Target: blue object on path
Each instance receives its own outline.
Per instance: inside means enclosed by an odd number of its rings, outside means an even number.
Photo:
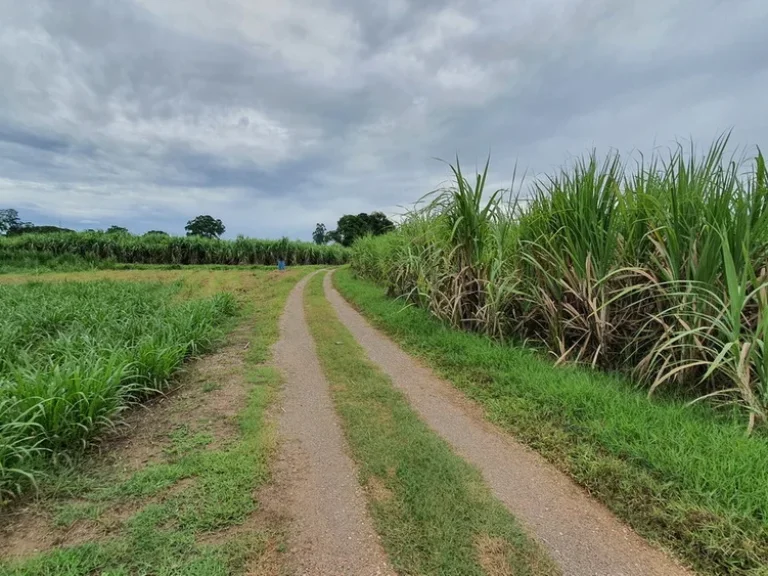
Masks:
[[[279,259],[278,262],[278,270],[285,270],[285,262],[283,259]]]

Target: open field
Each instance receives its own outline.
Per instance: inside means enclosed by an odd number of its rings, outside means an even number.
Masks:
[[[111,268],[121,265],[267,265],[274,266],[281,255],[289,265],[337,265],[346,262],[349,250],[339,245],[317,245],[313,243],[287,240],[265,240],[242,238],[235,240],[221,240],[198,237],[180,237],[156,235],[140,236],[94,232],[31,234],[9,237],[0,237],[0,273],[34,270],[83,270],[97,268]]]
[[[179,574],[217,575],[246,573],[279,574],[282,521],[263,504],[270,501],[259,492],[270,477],[270,461],[275,445],[274,430],[265,413],[273,401],[280,381],[277,372],[266,364],[278,335],[277,322],[289,290],[308,270],[296,269],[288,273],[196,270],[178,271],[97,272],[129,290],[138,282],[184,305],[227,292],[237,304],[236,316],[224,322],[230,332],[213,353],[188,364],[183,372],[173,378],[174,387],[144,410],[123,412],[125,424],[109,436],[102,453],[87,452],[69,464],[46,469],[48,475],[40,480],[38,496],[18,503],[0,514],[0,575]],[[66,280],[80,280],[84,289],[95,285],[89,273],[67,275]],[[46,275],[44,279],[65,279],[60,275]],[[71,282],[55,286],[71,288]]]
[[[334,273],[340,292],[408,349],[429,362],[483,409],[418,363],[403,371],[413,360],[381,334],[371,339],[359,332],[363,319],[322,286],[322,276],[299,282],[313,267],[284,271],[192,268],[180,270],[122,270],[2,276],[0,287],[8,303],[3,322],[20,337],[9,341],[14,365],[40,370],[39,382],[56,382],[45,370],[52,366],[98,368],[100,354],[121,361],[146,339],[173,345],[177,314],[194,318],[199,349],[175,356],[168,373],[138,379],[153,384],[142,388],[131,379],[106,391],[98,389],[115,370],[93,371],[92,386],[72,401],[65,386],[49,386],[53,406],[76,407],[88,400],[112,399],[98,425],[76,426],[75,418],[50,418],[63,428],[29,425],[40,433],[40,453],[27,460],[38,482],[0,510],[0,576],[120,574],[283,575],[323,568],[322,573],[525,574],[613,575],[615,567],[632,576],[691,574],[664,553],[647,544],[552,465],[534,462],[506,431],[539,451],[648,537],[663,544],[702,573],[763,576],[765,537],[762,518],[767,457],[759,434],[747,438],[738,412],[716,414],[706,404],[690,408],[677,401],[650,402],[621,380],[585,370],[554,366],[534,353],[449,327],[423,310],[386,297],[385,288],[354,278],[350,269]],[[190,312],[217,308],[223,308],[215,319]],[[151,353],[122,367],[136,371]],[[140,400],[147,410],[126,409]],[[26,348],[20,335],[33,332]],[[499,427],[485,423],[483,410]]]
[[[3,336],[0,346],[0,424],[2,431],[0,450],[0,493],[16,492],[34,480],[40,461],[65,459],[69,452],[86,448],[94,436],[114,426],[125,408],[165,388],[170,378],[186,358],[208,349],[221,334],[221,323],[235,313],[235,302],[231,295],[221,294],[210,298],[180,301],[181,284],[93,281],[83,282],[0,285],[0,332]]]

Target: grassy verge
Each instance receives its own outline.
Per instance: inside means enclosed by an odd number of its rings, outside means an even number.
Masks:
[[[768,442],[764,436],[745,438],[743,421],[724,412],[715,415],[707,406],[688,406],[670,399],[652,401],[618,377],[576,368],[558,367],[530,350],[497,344],[482,336],[450,329],[419,308],[404,308],[402,302],[387,299],[384,288],[355,278],[347,268],[335,273],[335,283],[340,292],[363,313],[410,352],[421,357],[486,409],[487,416],[548,458],[647,537],[670,548],[705,574],[765,576],[768,572]]]
[[[222,440],[205,429],[196,430],[197,423],[181,405],[183,425],[171,427],[160,459],[126,476],[120,473],[120,466],[92,472],[78,471],[56,478],[43,486],[42,507],[54,526],[96,527],[97,536],[84,543],[56,548],[43,554],[14,561],[0,561],[0,575],[7,576],[163,575],[223,576],[247,573],[276,573],[282,537],[280,526],[271,521],[249,522],[260,509],[254,494],[269,477],[269,458],[274,447],[274,431],[264,414],[274,397],[280,380],[277,371],[264,364],[278,335],[278,319],[289,291],[305,272],[298,271],[286,274],[205,274],[210,282],[198,282],[195,292],[226,290],[236,293],[243,306],[236,333],[240,333],[232,352],[242,356],[236,373],[226,372],[222,378],[243,380],[247,399],[236,420],[236,430]],[[226,382],[201,382],[198,402],[205,402]]]
[[[521,575],[557,574],[557,570],[535,543],[528,539],[504,507],[493,498],[477,472],[452,452],[449,447],[420,420],[401,393],[394,389],[389,379],[368,361],[363,350],[340,322],[323,294],[322,275],[310,281],[306,298],[306,311],[323,369],[331,385],[332,395],[369,499],[369,509],[394,567],[403,574],[476,575],[516,574]]]

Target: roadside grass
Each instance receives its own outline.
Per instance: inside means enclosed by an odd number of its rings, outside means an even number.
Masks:
[[[348,268],[334,273],[334,282],[339,292],[369,319],[413,354],[421,357],[441,375],[482,405],[488,418],[512,433],[567,473],[643,535],[670,549],[702,573],[717,575],[764,576],[768,573],[768,439],[762,434],[746,438],[742,419],[736,414],[669,398],[652,400],[619,377],[575,367],[559,367],[537,353],[524,348],[496,343],[485,337],[449,328],[425,311],[387,297],[384,288],[354,277]]]
[[[244,333],[245,346],[238,342],[244,361],[238,375],[248,388],[247,402],[238,415],[236,437],[220,449],[210,449],[211,436],[184,425],[170,428],[162,458],[126,476],[118,468],[60,470],[41,486],[40,508],[47,510],[54,526],[71,526],[78,522],[107,524],[93,540],[17,560],[0,560],[0,576],[11,576],[170,575],[219,576],[248,573],[278,574],[282,532],[279,521],[271,518],[249,523],[259,509],[256,492],[269,479],[269,462],[275,446],[274,427],[264,414],[276,395],[280,380],[277,370],[265,365],[278,334],[278,319],[290,290],[308,269],[281,274],[252,272],[201,274],[184,282],[191,283],[192,297],[212,289],[233,292],[242,305],[237,324]],[[211,382],[200,382],[202,403],[216,390],[203,391]],[[113,517],[120,510],[130,510],[124,517]]]
[[[305,309],[322,367],[330,384],[333,399],[364,486],[373,520],[394,567],[399,573],[430,575],[547,575],[560,573],[537,544],[526,536],[518,524],[503,506],[493,498],[478,472],[453,453],[449,447],[419,419],[402,394],[393,387],[389,379],[367,359],[363,350],[339,320],[323,293],[321,274],[309,281],[305,298]]]

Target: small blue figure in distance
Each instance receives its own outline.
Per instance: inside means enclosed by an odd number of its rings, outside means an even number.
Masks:
[[[286,265],[285,264],[285,260],[283,256],[280,256],[278,259],[278,270],[281,270],[279,271],[285,270]]]

